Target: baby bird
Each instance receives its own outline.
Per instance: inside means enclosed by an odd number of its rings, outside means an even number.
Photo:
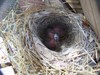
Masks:
[[[48,28],[46,33],[47,35],[47,36],[44,43],[46,47],[50,49],[51,50],[56,51],[60,51],[61,50],[60,46],[62,45],[62,41],[63,39],[62,38],[64,37],[65,33],[62,28],[58,26],[54,26],[53,28]]]

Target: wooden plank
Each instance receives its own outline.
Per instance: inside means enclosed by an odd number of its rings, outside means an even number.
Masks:
[[[81,5],[79,0],[66,0],[66,2],[68,2],[71,7],[78,13],[83,13]]]
[[[77,4],[79,5],[75,4],[71,4],[69,5],[73,8],[82,8],[81,5]]]
[[[100,40],[100,24],[99,26],[100,22],[100,13],[97,6],[96,1],[97,0],[80,0],[83,10],[84,13],[88,21],[89,21],[97,35]]]
[[[73,3],[78,4],[79,2],[79,0],[66,0],[66,2],[71,3]]]

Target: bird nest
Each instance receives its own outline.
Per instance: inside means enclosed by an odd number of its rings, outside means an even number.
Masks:
[[[94,58],[98,58],[98,54],[97,53],[99,49],[100,51],[100,46],[98,43],[95,35],[91,28],[86,25],[83,24],[83,16],[78,14],[68,14],[65,12],[57,12],[57,13],[50,10],[50,11],[47,10],[39,12],[29,14],[28,12],[19,14],[17,14],[12,10],[9,14],[4,20],[2,20],[0,27],[0,37],[2,37],[4,41],[6,48],[9,54],[8,56],[17,75],[96,75],[96,71],[97,73],[99,70],[99,68],[93,66],[98,63],[94,60]],[[42,40],[45,39],[46,35],[45,36],[43,32],[45,31],[44,29],[49,26],[51,26],[56,23],[59,24],[63,26],[65,30],[64,31],[66,32],[66,36],[64,37],[68,37],[64,40],[64,44],[62,44],[61,49],[58,53],[54,49],[53,51],[47,48],[44,44]]]

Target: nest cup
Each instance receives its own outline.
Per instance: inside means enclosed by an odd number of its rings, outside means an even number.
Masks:
[[[62,47],[64,45],[67,47],[69,47],[74,44],[75,38],[75,34],[77,33],[73,32],[73,28],[75,28],[75,26],[74,25],[70,23],[70,21],[69,17],[61,14],[57,14],[53,13],[51,14],[50,14],[40,17],[42,18],[37,19],[35,23],[36,23],[37,28],[36,31],[38,33],[36,33],[39,38],[43,44],[49,49],[55,51],[61,51],[62,50],[61,47],[59,47],[56,49],[51,49],[48,47],[47,47],[48,46],[44,43],[46,38],[48,38],[46,32],[47,34],[47,30],[50,28],[52,28],[58,26],[63,30],[64,34],[63,39],[62,38],[60,42]]]

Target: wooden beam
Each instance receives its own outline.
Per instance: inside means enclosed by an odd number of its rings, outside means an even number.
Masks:
[[[89,21],[93,28],[99,39],[100,41],[100,12],[97,5],[96,0],[80,0],[82,7],[84,13],[88,21]]]

